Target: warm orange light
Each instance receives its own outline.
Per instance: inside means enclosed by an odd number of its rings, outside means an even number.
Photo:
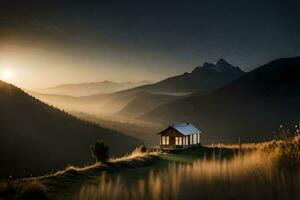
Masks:
[[[14,75],[13,71],[9,69],[6,70],[5,69],[2,73],[2,76],[3,80],[8,82],[12,80],[13,79],[13,75]]]

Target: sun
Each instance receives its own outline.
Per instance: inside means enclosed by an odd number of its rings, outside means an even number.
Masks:
[[[2,73],[3,80],[8,82],[12,80],[13,78],[14,73],[13,72],[12,70],[6,69],[8,70],[4,70]]]

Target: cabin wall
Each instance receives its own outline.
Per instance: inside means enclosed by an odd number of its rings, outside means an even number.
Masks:
[[[180,146],[175,144],[177,144],[176,141],[176,136],[177,138],[182,137],[182,134],[179,133],[175,130],[171,128],[169,128],[167,129],[165,131],[161,132],[160,137],[160,139],[161,137],[160,142],[161,140],[160,145],[165,147],[169,147]]]

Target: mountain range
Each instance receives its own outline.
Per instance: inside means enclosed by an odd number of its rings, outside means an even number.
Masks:
[[[133,89],[135,90],[139,89],[141,90],[150,92],[155,93],[175,93],[173,94],[179,93],[183,93],[204,92],[208,92],[221,87],[225,85],[234,80],[245,73],[241,69],[230,64],[225,60],[221,58],[215,64],[211,63],[205,63],[201,66],[196,67],[191,73],[186,72],[180,75],[175,76],[168,78],[156,83],[138,87]]]
[[[85,112],[88,110],[90,114],[96,115],[109,114],[115,116],[119,116],[129,119],[135,119],[158,124],[165,126],[175,122],[191,122],[204,131],[203,141],[208,142],[235,142],[240,138],[243,142],[258,141],[273,138],[276,131],[281,124],[287,124],[296,122],[300,118],[299,111],[299,79],[298,77],[300,66],[299,56],[292,58],[284,58],[272,61],[265,65],[259,67],[252,71],[246,73],[221,59],[215,64],[209,63],[205,63],[200,67],[196,67],[192,72],[168,78],[157,83],[142,86],[105,95],[101,94],[78,98],[58,96],[65,101],[58,107]],[[43,95],[38,98],[52,102]]]
[[[100,82],[83,83],[73,84],[63,84],[53,87],[47,88],[35,89],[36,92],[48,94],[62,95],[75,96],[86,96],[98,94],[102,94],[111,93],[136,87],[142,85],[149,84],[150,82],[149,81],[133,82],[128,82],[118,83],[110,81],[104,81]]]
[[[171,123],[183,121],[191,122],[203,130],[203,138],[210,142],[237,142],[239,137],[243,141],[260,141],[273,138],[278,129],[281,124],[292,124],[298,122],[300,118],[300,81],[299,77],[300,71],[300,57],[286,58],[275,60],[252,71],[242,76],[228,84],[208,94],[203,95],[202,93],[192,96],[173,101],[172,102],[158,107],[140,117],[141,119],[166,125]]]
[[[31,94],[44,101],[64,109],[82,112],[89,112],[90,114],[101,115],[114,115],[116,114],[120,116],[133,118],[145,113],[161,105],[189,95],[193,92],[199,92],[206,93],[223,86],[229,82],[237,78],[245,73],[239,67],[235,67],[227,62],[223,59],[220,59],[216,64],[210,63],[206,63],[200,67],[196,67],[192,72],[168,78],[157,83],[140,86],[126,90],[124,90],[107,94],[98,94],[81,97],[64,96],[69,93],[64,93],[64,95],[59,95],[35,93],[31,92]]]
[[[110,148],[111,155],[121,155],[129,152],[142,142],[137,139],[109,129],[103,128],[89,122],[80,120],[66,113],[41,102],[13,85],[0,81],[0,164],[0,177],[7,177],[10,175],[14,177],[29,176],[30,174],[37,175],[48,173],[52,170],[56,170],[69,164],[78,165],[88,164],[92,161],[89,150],[89,145],[93,143],[96,139],[102,139]]]

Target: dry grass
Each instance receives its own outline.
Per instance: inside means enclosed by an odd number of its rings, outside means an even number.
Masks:
[[[129,199],[215,199],[242,199],[246,200],[251,199],[300,199],[300,158],[300,135],[292,138],[287,138],[283,140],[273,141],[257,144],[252,144],[251,151],[246,151],[228,156],[207,156],[191,163],[180,164],[167,161],[170,164],[165,167],[153,168],[152,162],[154,158],[163,157],[157,152],[142,152],[139,147],[131,154],[122,158],[111,159],[109,163],[104,165],[98,163],[94,165],[81,168],[72,166],[51,175],[41,177],[25,179],[15,182],[7,182],[0,185],[0,191],[1,197],[20,197],[25,196],[43,198],[48,198],[49,190],[52,198],[91,199],[120,199],[124,200]],[[141,176],[136,176],[136,170],[145,168],[147,167],[151,170]],[[131,170],[131,175],[124,177],[127,167]],[[62,188],[69,188],[70,196],[65,197],[65,190]],[[122,173],[111,174],[111,171],[118,172],[123,169]],[[197,150],[206,151],[213,149],[203,148]],[[195,151],[196,155],[201,152]],[[70,184],[75,184],[74,188]]]
[[[199,160],[190,165],[170,165],[167,169],[157,172],[152,172],[144,179],[137,180],[133,183],[119,177],[114,178],[104,175],[100,177],[100,185],[86,185],[81,188],[74,198],[79,199],[180,199],[279,199],[300,199],[300,141],[299,136],[279,141],[273,141],[266,143],[256,144],[254,150],[248,153],[238,155],[230,160],[223,160],[216,158]]]
[[[53,184],[58,185],[68,188],[71,183],[74,183],[86,180],[90,180],[97,176],[101,173],[107,170],[116,170],[120,168],[120,166],[127,166],[129,165],[137,167],[142,167],[150,163],[157,157],[158,153],[153,152],[149,153],[140,151],[140,147],[139,147],[129,155],[119,158],[114,158],[110,159],[108,163],[104,164],[98,163],[91,165],[83,167],[69,166],[64,169],[51,174],[37,177],[33,177],[15,180],[11,179],[4,181],[0,182],[0,199],[48,199],[48,195],[55,199],[57,198],[49,195],[48,186],[52,187]],[[52,184],[48,185],[49,180]],[[59,190],[62,188],[55,188]]]
[[[101,168],[106,166],[106,164],[103,164],[99,162],[94,163],[96,164],[84,166],[79,166],[81,167],[71,165],[62,170],[60,170],[51,174],[46,175],[37,177],[33,177],[21,179],[19,180],[23,181],[29,181],[40,180],[50,178],[52,177],[63,176],[67,174],[80,174],[91,171],[101,169]],[[116,163],[117,164],[121,162],[129,162],[133,160],[143,160],[148,158],[149,157],[158,156],[160,152],[142,152],[139,146],[133,152],[124,156],[115,158],[110,158],[108,162],[108,164],[112,164]]]
[[[159,155],[160,151],[155,151],[149,152],[149,150],[143,151],[142,148],[143,145],[142,145],[138,147],[132,152],[132,153],[119,158],[112,158],[108,161],[111,163],[114,163],[122,161],[128,161],[134,159],[140,158],[144,158],[146,156],[155,156]]]
[[[36,180],[32,181],[31,181],[24,185],[19,183],[9,181],[4,183],[1,183],[0,188],[0,194],[1,194],[0,198],[7,199],[29,200],[47,200],[49,199],[46,186],[41,183],[40,181]]]

